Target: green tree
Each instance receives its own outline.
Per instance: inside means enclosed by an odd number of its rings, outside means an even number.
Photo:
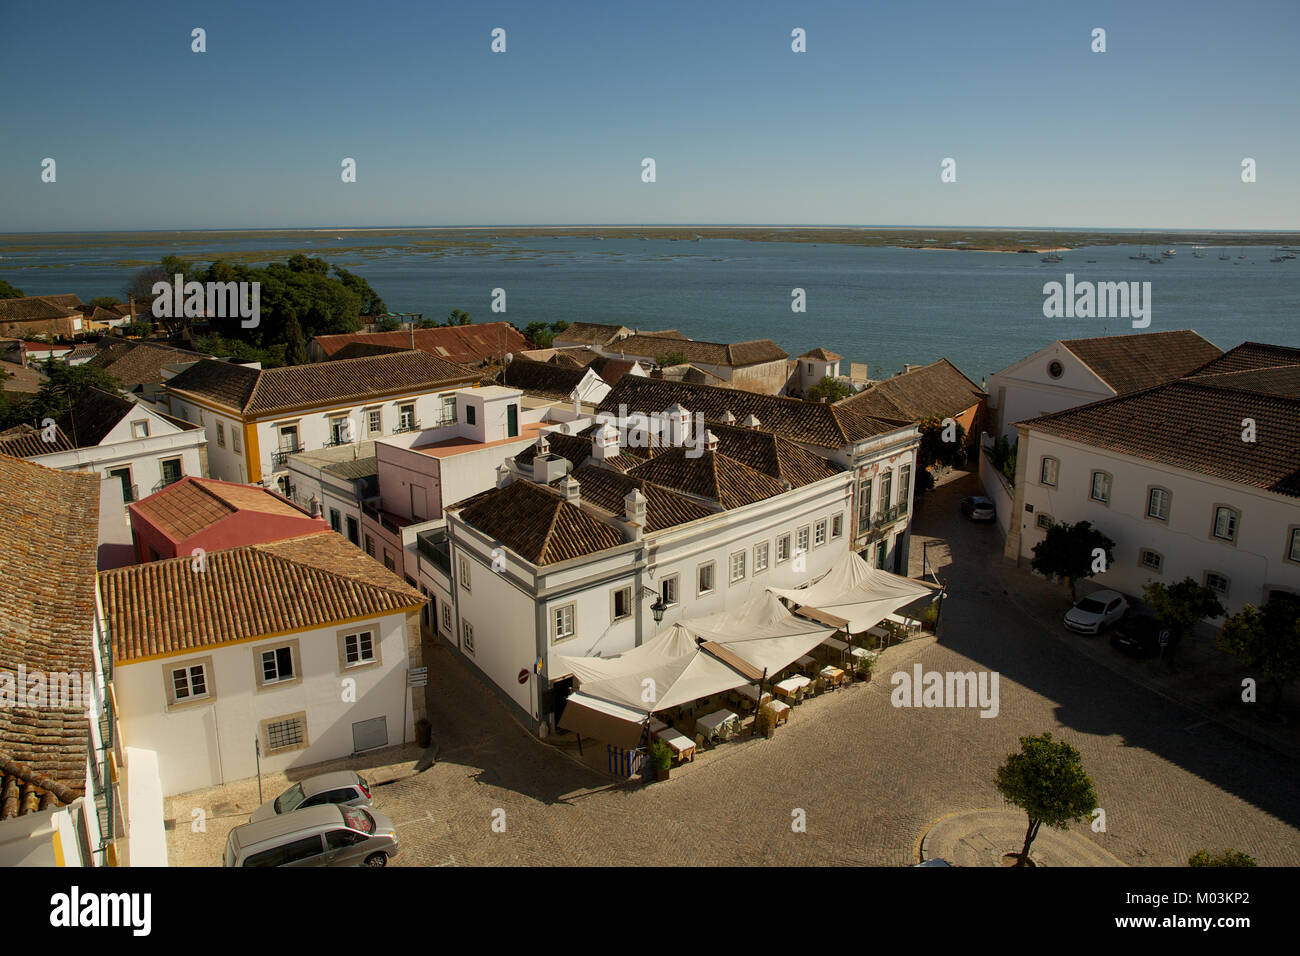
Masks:
[[[365,279],[337,265],[333,267],[334,274],[343,285],[357,295],[360,300],[360,313],[366,315],[376,315],[388,312],[387,306]]]
[[[1031,566],[1033,570],[1052,579],[1065,581],[1069,587],[1072,601],[1076,599],[1076,582],[1105,570],[1113,561],[1114,542],[1087,521],[1081,521],[1073,525],[1058,523],[1048,529],[1044,540],[1034,546]]]
[[[398,331],[402,328],[402,324],[400,320],[393,316],[384,316],[375,321],[375,327],[378,332],[389,332]]]
[[[1261,609],[1248,604],[1238,613],[1228,618],[1216,639],[1216,645],[1228,653],[1270,685],[1274,693],[1268,711],[1278,713],[1286,686],[1300,677],[1300,601],[1293,596],[1275,594]]]
[[[945,427],[942,416],[935,415],[926,418],[918,423],[920,442],[917,454],[919,468],[927,470],[936,466],[959,467],[965,463],[966,457],[964,449],[966,437],[965,429],[959,423],[953,420],[950,428]]]
[[[56,420],[63,416],[88,388],[95,387],[112,394],[118,394],[120,387],[118,380],[97,367],[86,364],[72,366],[62,361],[47,359],[43,364],[42,370],[48,379],[33,396],[24,401],[12,404],[6,409],[6,418],[0,427],[10,428],[22,423],[39,425],[47,418]]]
[[[112,296],[101,296],[90,300],[88,304],[93,307],[108,308],[124,304],[120,300]]]
[[[532,322],[527,325],[523,331],[524,335],[535,348],[544,349],[551,347],[556,333],[548,323],[542,322]]]
[[[655,362],[662,368],[664,368],[687,363],[687,357],[684,352],[672,352],[656,357]]]
[[[1010,755],[996,773],[995,785],[1004,798],[1027,813],[1028,823],[1024,843],[1015,866],[1027,866],[1029,850],[1043,823],[1054,829],[1066,830],[1069,823],[1087,819],[1099,805],[1092,781],[1083,769],[1079,752],[1065,740],[1053,740],[1051,732],[1036,736],[1020,737],[1021,751]]]
[[[815,402],[836,402],[853,394],[852,389],[847,384],[829,376],[825,376],[807,392],[806,399]]]
[[[1247,854],[1229,848],[1216,856],[1211,856],[1207,850],[1203,849],[1199,851],[1190,858],[1188,865],[1192,867],[1257,867],[1257,861]]]
[[[285,347],[285,364],[290,365],[301,365],[306,364],[308,359],[306,346],[301,327],[295,314],[290,312],[286,322]]]
[[[1225,610],[1212,590],[1196,583],[1190,576],[1182,581],[1169,586],[1157,581],[1152,581],[1143,587],[1144,599],[1152,608],[1159,619],[1173,629],[1178,637],[1187,634],[1203,619],[1222,616]]]
[[[153,324],[148,321],[138,320],[123,327],[123,331],[125,335],[133,337],[147,338],[153,335],[154,328]]]
[[[452,309],[449,315],[447,325],[448,327],[455,326],[463,326],[472,324],[472,317],[467,313],[458,309]]]
[[[26,297],[22,290],[17,288],[6,281],[0,279],[0,299],[23,298]]]

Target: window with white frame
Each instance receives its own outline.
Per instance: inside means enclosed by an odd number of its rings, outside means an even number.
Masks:
[[[892,489],[892,471],[884,471],[881,476],[879,492],[879,510],[884,511],[888,509],[890,501]]]
[[[613,622],[632,617],[632,588],[629,586],[613,590],[611,594],[611,618]]]
[[[1205,586],[1221,598],[1226,598],[1228,594],[1230,582],[1226,576],[1218,572],[1212,571],[1205,571]]]
[[[730,554],[729,559],[729,583],[733,584],[745,579],[747,571],[746,566],[747,551],[741,550]]]
[[[698,566],[697,571],[697,594],[702,595],[710,593],[715,589],[715,566],[714,562],[708,562]]]
[[[660,581],[660,597],[663,604],[669,606],[677,605],[679,601],[679,575],[674,574],[666,577]]]
[[[859,533],[866,530],[870,520],[872,501],[872,478],[864,478],[859,481],[858,488],[858,525]]]
[[[466,556],[462,555],[458,557],[458,576],[460,581],[461,587],[468,592],[472,592],[471,586],[470,567],[470,562]]]
[[[446,634],[450,634],[452,628],[451,603],[444,601],[441,604],[441,613],[442,629]]]
[[[231,431],[231,440],[232,448],[235,453],[242,453],[242,444],[240,434],[240,430],[238,424],[232,424]]]
[[[809,551],[810,535],[810,526],[805,526],[798,529],[796,533],[795,545],[797,550],[801,553],[805,554]]]
[[[1225,506],[1216,506],[1215,509],[1212,533],[1214,537],[1224,541],[1235,542],[1239,514],[1235,509]]]
[[[367,430],[368,436],[382,436],[382,408],[367,409]]]
[[[473,654],[475,649],[474,646],[474,636],[473,627],[467,619],[462,618],[462,648],[467,652]]]
[[[838,538],[842,536],[843,532],[843,514],[835,514],[831,520],[831,538]]]
[[[912,468],[910,464],[901,467],[900,472],[900,480],[898,492],[898,506],[901,512],[907,512],[910,500],[911,480]]]
[[[779,564],[785,562],[790,558],[791,544],[791,537],[788,533],[778,537],[776,541],[776,562]]]
[[[1099,471],[1092,472],[1090,496],[1092,500],[1104,503],[1110,503],[1112,479],[1108,473]]]
[[[404,431],[410,430],[415,427],[415,404],[403,404],[398,406],[399,428]]]
[[[295,672],[292,649],[290,644],[262,651],[260,655],[262,683],[267,684],[293,680]]]
[[[1163,558],[1158,552],[1148,549],[1140,549],[1140,563],[1143,568],[1157,572],[1162,571]]]
[[[828,525],[827,519],[822,519],[817,521],[814,527],[814,547],[822,547],[827,542]]]
[[[225,428],[223,422],[217,420],[216,425],[216,431],[217,443],[219,447],[225,447],[226,443],[225,434]]]
[[[768,542],[763,542],[754,546],[754,558],[753,565],[755,574],[759,573],[768,569],[769,563],[769,546]]]
[[[358,632],[344,635],[343,639],[344,649],[344,660],[345,666],[351,667],[376,661],[373,631],[367,630]]]
[[[146,419],[145,421],[134,421],[131,425],[133,438],[145,438],[149,437],[149,423]]]
[[[1148,489],[1147,517],[1162,521],[1168,521],[1171,495],[1167,489],[1153,486]]]
[[[200,663],[174,668],[171,672],[172,698],[173,702],[178,703],[196,699],[207,698],[209,694],[207,673],[205,664]]]
[[[1040,472],[1040,483],[1047,486],[1057,487],[1059,479],[1059,460],[1053,457],[1046,456],[1042,458]]]
[[[575,604],[569,604],[551,609],[552,637],[552,644],[574,636],[575,631]]]

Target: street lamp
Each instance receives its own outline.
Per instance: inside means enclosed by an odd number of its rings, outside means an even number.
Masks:
[[[643,586],[643,591],[651,594],[655,596],[656,600],[650,607],[654,621],[657,625],[662,622],[665,613],[668,607],[663,601],[661,594],[653,589]]]

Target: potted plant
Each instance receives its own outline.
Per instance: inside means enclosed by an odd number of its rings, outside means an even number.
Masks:
[[[769,739],[773,737],[777,721],[777,714],[775,709],[770,704],[766,704],[759,711],[755,719],[757,723],[759,731],[763,733],[765,737]]]
[[[671,748],[664,741],[656,740],[650,746],[650,755],[652,764],[655,770],[657,781],[665,781],[669,779],[673,753]]]
[[[922,613],[922,624],[925,629],[931,632],[935,632],[939,613],[939,609],[937,603],[931,602]]]
[[[879,658],[879,654],[870,654],[858,657],[855,668],[857,679],[864,682],[868,682],[872,679],[872,674]]]

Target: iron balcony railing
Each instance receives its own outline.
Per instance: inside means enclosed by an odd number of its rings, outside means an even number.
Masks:
[[[372,502],[363,501],[361,506],[364,514],[379,522],[382,527],[395,534],[401,534],[401,526],[392,521],[382,510],[378,505]]]
[[[398,434],[420,430],[421,427],[419,421],[412,419],[405,423],[406,424],[399,423],[398,427],[394,430],[394,434]]]
[[[278,450],[272,454],[271,461],[273,471],[284,469],[290,456],[297,454],[303,449],[295,445],[288,448]]]
[[[451,568],[450,555],[446,542],[435,542],[422,535],[417,535],[417,547],[421,555],[427,559],[445,575],[451,577]]]
[[[180,480],[185,476],[183,475],[177,475],[177,476],[170,478],[165,477],[153,486],[151,493],[156,493],[167,486]]]

